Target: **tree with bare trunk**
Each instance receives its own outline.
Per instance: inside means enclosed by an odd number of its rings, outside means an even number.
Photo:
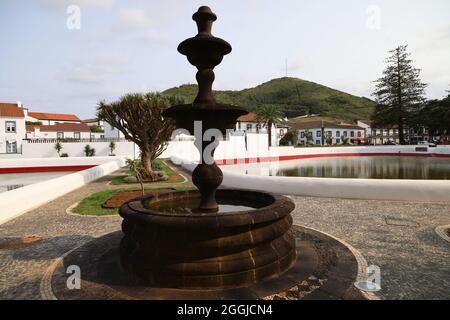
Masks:
[[[157,93],[135,93],[126,95],[115,102],[109,103],[102,101],[98,104],[97,113],[98,118],[105,121],[122,132],[126,139],[135,143],[141,149],[141,159],[144,175],[143,179],[151,181],[159,180],[159,176],[152,170],[152,161],[162,154],[165,150],[175,128],[174,123],[169,119],[163,118],[162,114],[164,110],[170,106],[183,103],[182,99],[174,96],[170,96]]]

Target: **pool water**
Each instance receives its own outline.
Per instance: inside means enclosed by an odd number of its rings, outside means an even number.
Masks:
[[[151,205],[150,209],[160,212],[172,214],[187,214],[198,213],[197,210],[200,200],[198,197],[192,197],[194,198],[180,200],[170,201],[163,201]],[[258,207],[248,201],[243,200],[221,199],[219,197],[218,202],[219,208],[217,213],[222,213],[240,211],[244,211],[257,209]]]
[[[48,180],[72,173],[73,172],[46,172],[42,173],[28,173],[0,174],[0,193],[10,191],[28,185],[43,181]]]
[[[269,176],[304,177],[345,178],[386,179],[450,180],[450,158],[422,157],[384,156],[358,156],[356,157],[339,157],[317,158],[292,160],[286,161],[235,165],[222,167],[222,169],[246,174]]]

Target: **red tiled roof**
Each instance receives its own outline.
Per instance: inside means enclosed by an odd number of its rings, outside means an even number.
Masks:
[[[249,112],[248,114],[241,116],[237,119],[237,121],[246,122],[255,122],[257,118],[257,117],[256,113],[252,112]]]
[[[291,124],[292,128],[296,130],[303,129],[310,129],[321,128],[322,126],[325,128],[347,129],[359,129],[363,130],[363,128],[356,125],[344,124],[339,124],[327,121],[315,120],[316,121],[311,121]]]
[[[24,117],[24,113],[23,109],[18,107],[17,103],[0,103],[0,117],[15,117],[22,118]]]
[[[39,120],[43,120],[64,121],[76,121],[81,122],[81,121],[76,115],[66,114],[56,114],[50,113],[32,112],[28,112],[28,115]]]
[[[90,127],[87,125],[83,123],[79,124],[75,123],[57,123],[53,125],[26,125],[26,128],[27,132],[35,131],[34,130],[35,127],[40,129],[41,132],[90,132]]]

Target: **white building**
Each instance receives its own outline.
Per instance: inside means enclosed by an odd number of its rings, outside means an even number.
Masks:
[[[301,122],[294,125],[295,129],[298,130],[298,143],[303,144],[322,145],[320,146],[328,145],[328,140],[332,145],[341,144],[346,140],[351,144],[366,144],[368,139],[365,134],[366,133],[365,129],[357,125],[332,123],[334,122],[319,120]]]
[[[26,130],[25,127],[25,113],[23,108],[20,102],[16,103],[0,103],[0,154],[14,154],[21,153],[22,149],[22,141],[25,137]]]
[[[75,140],[96,138],[91,135],[90,127],[83,123],[55,123],[51,125],[26,125],[26,138],[31,140],[36,139],[71,139]]]
[[[82,122],[76,115],[68,114],[43,113],[41,112],[29,112],[25,108],[25,121],[28,122],[39,122],[43,125],[52,125],[58,123],[82,123]]]
[[[109,124],[110,123],[105,122],[104,125],[104,138],[109,139],[116,139],[121,140],[125,139],[123,133],[116,128]]]
[[[397,126],[393,126],[392,128],[373,128],[369,121],[358,120],[357,123],[358,126],[365,128],[367,137],[370,145],[381,145],[392,142],[399,144],[399,130]],[[404,132],[406,138],[408,135],[408,131],[406,128]]]
[[[257,114],[251,112],[246,115],[239,117],[236,124],[235,131],[237,133],[247,134],[248,133],[255,133],[268,134],[267,125],[261,125],[257,120]],[[290,128],[286,125],[282,125],[278,124],[279,125],[273,125],[271,135],[272,133],[271,142],[271,146],[278,146],[280,140],[288,130]]]

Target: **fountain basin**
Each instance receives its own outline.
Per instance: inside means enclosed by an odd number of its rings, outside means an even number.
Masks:
[[[155,196],[151,195],[130,201],[121,207],[120,214],[124,219],[122,225],[123,237],[120,247],[121,265],[130,273],[150,285],[177,288],[219,288],[247,286],[267,278],[280,275],[292,265],[296,258],[295,240],[289,232],[292,222],[291,212],[294,208],[293,201],[283,196],[255,191],[231,190],[217,190],[216,197],[220,205],[230,206],[223,212],[209,213],[192,211],[200,197],[199,191],[194,190],[162,193]],[[184,208],[174,212],[169,212],[174,208]],[[228,211],[234,207],[240,211]],[[173,208],[168,211],[163,208]]]

